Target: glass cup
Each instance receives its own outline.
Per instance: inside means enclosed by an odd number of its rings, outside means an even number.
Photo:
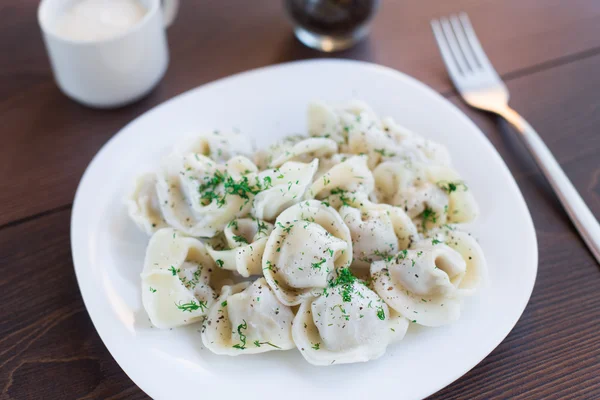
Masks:
[[[286,9],[295,25],[294,31],[297,38],[307,46],[325,52],[332,52],[346,49],[354,45],[368,34],[369,23],[376,12],[380,2],[379,0],[285,0]]]

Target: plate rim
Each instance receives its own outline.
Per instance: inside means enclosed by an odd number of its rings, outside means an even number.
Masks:
[[[539,264],[538,241],[536,232],[531,213],[523,195],[514,177],[503,158],[487,136],[483,132],[465,113],[434,89],[414,77],[393,68],[366,61],[328,58],[285,62],[255,68],[224,77],[193,87],[166,100],[145,111],[128,122],[106,141],[90,161],[81,177],[76,190],[72,206],[70,225],[71,254],[78,287],[87,312],[96,331],[114,360],[135,385],[151,397],[151,388],[145,383],[135,379],[125,366],[128,362],[123,358],[119,359],[114,353],[115,348],[108,344],[113,341],[109,337],[109,329],[100,325],[98,316],[94,317],[91,310],[96,307],[91,305],[90,292],[86,295],[84,290],[85,284],[79,270],[83,268],[86,263],[77,256],[79,252],[75,247],[80,241],[77,237],[76,233],[79,223],[82,205],[83,190],[95,165],[105,152],[114,145],[123,132],[149,114],[158,111],[172,103],[192,95],[197,92],[219,84],[265,72],[307,64],[339,64],[352,65],[357,68],[368,68],[389,75],[394,79],[399,79],[440,100],[452,109],[454,115],[464,123],[470,125],[483,137],[483,142],[498,159],[518,197],[518,201],[524,208],[526,219],[522,221],[524,231],[528,231],[533,247],[531,251],[532,278],[527,290],[526,300],[521,304],[515,318],[502,331],[501,337],[489,351],[482,355],[478,361],[468,368],[458,370],[442,383],[430,389],[428,396],[432,395],[453,383],[478,365],[494,351],[507,337],[521,318],[531,298],[537,278]]]

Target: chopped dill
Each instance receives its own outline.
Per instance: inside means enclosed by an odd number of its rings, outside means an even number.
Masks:
[[[241,243],[248,244],[248,243],[247,239],[242,236],[236,235],[234,235],[233,238],[234,241],[238,243]]]
[[[385,320],[385,312],[382,306],[379,306],[377,309],[377,317],[381,320]]]
[[[462,188],[465,192],[469,189],[463,181],[450,182],[446,181],[439,181],[441,182],[437,182],[437,184],[441,189],[445,191],[449,194],[458,190],[458,188]]]
[[[311,264],[312,268],[320,270],[322,265],[326,262],[326,259],[324,258],[322,258],[319,262]]]

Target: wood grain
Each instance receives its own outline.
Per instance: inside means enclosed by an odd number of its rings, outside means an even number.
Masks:
[[[521,319],[505,341],[475,368],[458,381],[430,399],[482,399],[499,398],[522,399],[600,399],[600,337],[597,333],[600,325],[600,269],[578,235],[549,186],[515,134],[503,121],[495,121],[489,115],[470,110],[457,99],[451,99],[460,107],[484,130],[511,170],[528,204],[535,225],[538,238],[539,258],[538,276],[532,297]],[[600,99],[597,94],[600,89],[600,55],[556,68],[550,69],[512,80],[508,83],[513,106],[536,127],[596,216],[600,215]]]
[[[293,41],[279,2],[254,2],[252,7],[243,6],[241,1],[185,2],[180,18],[169,32],[173,62],[164,81],[149,97],[129,107],[112,111],[96,111],[79,106],[62,96],[53,84],[35,20],[36,1],[7,0],[0,7],[0,132],[4,145],[0,149],[0,267],[0,399],[144,399],[148,398],[122,371],[105,348],[86,313],[74,276],[69,241],[70,205],[79,177],[95,153],[119,128],[154,105],[192,87],[235,72],[277,62],[322,56]],[[526,311],[506,340],[473,370],[429,399],[600,399],[600,271],[524,147],[504,122],[467,108],[452,93],[426,23],[429,18],[460,10],[468,11],[494,64],[505,77],[512,95],[512,105],[537,129],[596,215],[600,215],[600,55],[600,1],[519,0],[493,1],[457,0],[442,2],[408,0],[400,2],[385,2],[368,43],[336,56],[369,60],[404,70],[445,93],[480,126],[502,155],[521,188],[533,217],[538,237],[540,263],[535,289]]]
[[[164,80],[152,94],[136,104],[115,111],[97,111],[80,106],[63,96],[54,84],[36,20],[37,0],[5,0],[0,7],[0,64],[0,137],[6,145],[0,148],[0,176],[10,176],[0,191],[0,225],[71,204],[78,181],[91,158],[107,140],[129,121],[155,105],[193,87],[238,72],[275,63],[326,56],[303,46],[294,39],[280,0],[246,3],[241,0],[184,2],[179,18],[169,31],[171,64]],[[403,1],[385,1],[373,24],[373,31],[368,40],[353,49],[333,56],[375,62],[407,72],[442,92],[450,92],[450,84],[428,26],[429,19],[462,10],[469,13],[486,50],[500,73],[510,77],[600,51],[600,3],[596,0],[476,0],[455,0],[442,2],[407,0]],[[43,196],[30,196],[31,181]]]
[[[57,399],[94,398],[98,399],[119,398],[147,398],[126,376],[112,358],[99,338],[84,307],[77,285],[73,271],[69,242],[70,211],[68,210],[0,231],[0,242],[2,246],[0,261],[4,272],[0,281],[1,304],[0,311],[0,378],[2,399]]]

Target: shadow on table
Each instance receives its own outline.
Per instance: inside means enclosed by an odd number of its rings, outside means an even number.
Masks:
[[[301,60],[329,58],[359,60],[365,61],[374,59],[372,48],[372,43],[368,37],[353,47],[343,51],[331,53],[322,52],[309,48],[304,45],[290,32],[283,45],[278,56],[273,63],[281,63]]]
[[[560,216],[564,223],[571,224],[556,195],[548,182],[540,172],[539,168],[535,163],[532,157],[510,124],[500,117],[495,117],[496,121],[496,125],[502,136],[503,144],[511,155],[511,161],[515,163],[520,171],[529,171],[531,172],[514,177],[524,193],[528,192],[523,186],[526,182],[533,183],[537,190],[544,194],[543,198],[545,199],[549,207],[551,207],[557,216]]]

